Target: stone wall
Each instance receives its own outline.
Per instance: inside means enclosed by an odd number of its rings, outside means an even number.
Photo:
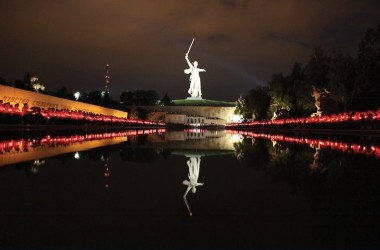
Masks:
[[[28,104],[29,108],[33,107],[37,107],[47,109],[51,108],[58,109],[67,109],[71,111],[76,111],[91,112],[91,113],[117,117],[122,118],[127,118],[128,113],[118,110],[103,107],[99,106],[76,101],[65,99],[43,94],[11,87],[2,85],[0,85],[0,100],[3,100],[3,104],[8,102],[12,105],[19,104],[21,109],[26,102]]]
[[[147,107],[142,107],[148,110],[148,112],[152,112],[152,114],[156,113],[160,113],[165,112],[163,113],[178,114],[183,114],[189,116],[201,116],[211,118],[217,118],[225,120],[227,122],[231,122],[231,121],[235,107],[225,107],[205,106],[151,106]]]

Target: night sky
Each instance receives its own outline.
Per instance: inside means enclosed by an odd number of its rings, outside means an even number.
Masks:
[[[186,98],[189,84],[188,77],[183,71],[187,66],[184,57],[193,37],[196,39],[189,55],[191,61],[198,60],[200,68],[204,68],[208,71],[201,74],[203,98],[232,101],[256,86],[265,84],[270,80],[273,73],[289,73],[295,61],[305,64],[314,47],[319,46],[328,49],[340,50],[345,53],[355,55],[359,42],[368,28],[376,28],[380,21],[380,1],[349,1],[339,0],[335,1],[223,0],[158,0],[154,1],[132,0],[8,0],[0,0],[0,77],[7,81],[22,80],[27,72],[35,73],[48,90],[55,92],[64,84],[72,92],[78,90],[82,91],[103,90],[104,84],[105,64],[110,63],[111,82],[110,93],[113,98],[118,99],[122,91],[141,89],[156,89],[161,97],[167,92],[172,99]]]

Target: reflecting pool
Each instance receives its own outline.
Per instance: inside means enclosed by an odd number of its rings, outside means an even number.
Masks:
[[[273,134],[238,131],[192,129],[181,131],[169,131],[152,129],[109,132],[96,132],[86,133],[82,131],[51,132],[41,131],[0,131],[0,195],[2,202],[0,208],[0,247],[31,248],[134,248],[280,248],[350,248],[380,248],[380,137],[375,135],[358,136]]]

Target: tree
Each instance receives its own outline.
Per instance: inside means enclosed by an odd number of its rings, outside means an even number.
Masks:
[[[380,25],[378,25],[377,30],[372,29],[368,29],[366,33],[359,44],[359,48],[357,62],[357,84],[360,91],[355,98],[354,103],[355,107],[359,109],[375,109],[380,107],[380,39]]]
[[[145,96],[143,100],[143,105],[156,105],[159,99],[159,95],[158,95],[157,91],[153,90],[148,90],[146,91],[145,92]]]
[[[271,97],[271,103],[269,111],[270,115],[277,111],[287,111],[287,113],[297,116],[305,114],[304,99],[304,95],[310,95],[310,92],[304,89],[304,73],[301,65],[297,61],[293,67],[292,71],[289,76],[284,76],[281,74],[274,74],[271,81],[269,83],[269,90],[268,92]]]
[[[24,86],[24,82],[20,80],[15,80],[14,83],[14,87],[17,88],[24,89],[25,87]]]
[[[31,79],[31,75],[28,71],[25,75],[24,82],[23,80],[24,85],[24,89],[31,90],[33,90]]]
[[[126,105],[131,105],[136,103],[135,97],[132,91],[126,91],[122,92],[122,93],[120,97],[120,102]]]
[[[70,94],[66,86],[62,86],[55,94],[57,97],[68,98],[69,98]]]
[[[331,92],[330,96],[339,106],[341,112],[346,111],[350,108],[355,97],[360,90],[358,87],[356,80],[355,61],[351,56],[347,56],[340,53],[335,53],[331,58],[328,75],[329,80],[328,83],[328,88]]]
[[[172,105],[173,103],[172,99],[169,97],[167,93],[166,93],[162,99],[160,101],[161,104],[165,106]]]
[[[8,82],[1,77],[0,78],[0,84],[5,85],[11,86],[12,84],[9,82]]]
[[[138,109],[136,105],[132,105],[132,106],[128,115],[128,119],[132,119],[135,120],[139,118],[138,115]]]
[[[243,98],[240,98],[237,102],[237,106],[235,110],[235,114],[242,115],[246,119],[262,119],[266,118],[266,115],[268,111],[270,102],[270,97],[268,94],[268,87],[258,86],[254,89],[250,90],[248,95]]]
[[[284,110],[288,110],[288,111],[293,108],[294,108],[291,102],[290,101],[289,82],[287,78],[282,75],[282,73],[278,74],[273,74],[272,79],[269,83],[269,89],[268,93],[271,98],[270,103],[269,114],[267,115],[273,114],[277,114],[272,117],[278,116],[280,111]]]
[[[293,67],[291,74],[287,77],[289,84],[288,92],[289,96],[289,103],[290,103],[289,107],[291,108],[290,113],[293,116],[301,116],[308,112],[303,103],[304,96],[306,93],[302,91],[304,83],[304,70],[301,65],[300,63],[296,62]],[[307,95],[309,94],[308,92]]]
[[[136,90],[134,91],[128,91],[122,92],[121,96],[120,97],[120,102],[121,102],[126,105],[133,105],[131,104],[140,105],[155,105],[159,99],[158,93],[154,90]]]
[[[234,111],[234,115],[235,114],[241,115],[244,119],[252,119],[252,117],[253,111],[248,108],[246,104],[245,98],[241,96],[240,96],[236,103],[236,107]]]
[[[306,64],[304,72],[304,86],[305,86],[303,95],[308,96],[313,95],[315,99],[314,99],[314,103],[317,109],[317,113],[320,115],[323,111],[325,109],[324,105],[318,105],[322,102],[323,104],[326,97],[328,85],[328,75],[330,62],[331,58],[321,47],[316,47],[310,57],[309,62]],[[308,103],[308,99],[305,98],[304,102],[305,106],[309,106]]]
[[[88,102],[93,104],[97,104],[98,105],[103,103],[102,96],[102,95],[101,91],[97,90],[96,90],[89,92],[88,97]]]
[[[282,75],[282,73],[278,74],[273,74],[272,79],[269,83],[269,89],[268,93],[271,97],[273,102],[278,106],[281,108],[291,108],[292,104],[290,103],[289,96],[289,92],[288,88],[289,82],[287,78]]]
[[[317,88],[327,88],[328,86],[328,74],[330,62],[330,58],[327,54],[321,47],[316,47],[310,57],[309,62],[306,64],[304,73],[305,79],[305,83],[308,85],[313,86]]]

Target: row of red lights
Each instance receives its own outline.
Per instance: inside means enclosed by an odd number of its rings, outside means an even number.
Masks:
[[[313,147],[319,147],[323,149],[327,149],[338,150],[344,152],[352,152],[357,154],[373,155],[380,159],[380,146],[370,145],[372,146],[363,146],[359,144],[351,144],[347,143],[328,140],[313,139],[292,137],[288,136],[280,135],[273,135],[261,133],[257,133],[250,131],[239,131],[229,130],[226,132],[233,134],[237,134],[235,133],[253,138],[262,138],[282,142],[294,143],[301,144],[305,144],[309,145]]]
[[[149,134],[156,133],[161,134],[165,132],[165,129],[148,129],[144,130],[131,130],[122,132],[118,132],[95,134],[80,135],[66,136],[54,137],[46,136],[40,140],[32,139],[34,140],[16,140],[4,141],[0,142],[0,153],[9,152],[13,149],[17,151],[27,151],[27,147],[45,146],[62,145],[66,145],[74,143],[80,143],[86,141],[115,138],[118,137],[133,136],[145,134]]]
[[[37,115],[42,115],[45,119],[56,118],[78,120],[95,121],[102,122],[125,123],[131,124],[148,125],[154,125],[165,126],[165,123],[161,122],[157,122],[142,120],[138,120],[123,118],[116,117],[112,116],[98,115],[90,113],[85,113],[81,111],[71,111],[63,109],[64,110],[52,109],[41,109],[37,111],[33,108],[29,109],[26,104],[20,111],[18,103],[14,106],[10,105],[9,103],[3,104],[0,101],[0,113],[6,113],[19,115],[23,116],[24,114]]]
[[[369,120],[367,121],[376,120],[380,120],[380,108],[376,111],[357,112],[353,113],[346,113],[330,115],[325,115],[312,117],[302,118],[294,118],[278,119],[270,121],[258,121],[238,123],[231,123],[227,125],[231,127],[238,126],[246,126],[269,125],[277,125],[294,124],[298,124],[329,123],[338,123],[343,122],[354,121]]]

